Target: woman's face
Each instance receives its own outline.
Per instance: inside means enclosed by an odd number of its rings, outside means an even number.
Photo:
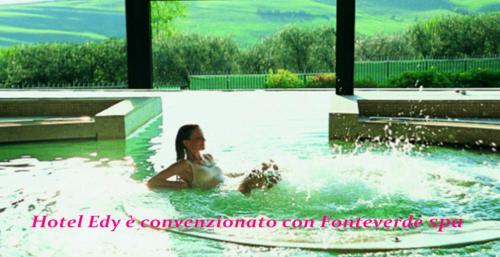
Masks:
[[[203,133],[200,128],[196,128],[193,132],[189,140],[184,140],[184,143],[187,149],[192,152],[197,152],[205,149],[205,139]]]

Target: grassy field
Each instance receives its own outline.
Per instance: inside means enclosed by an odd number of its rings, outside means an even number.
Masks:
[[[80,42],[105,39],[111,37],[124,37],[125,33],[125,22],[123,1],[111,0],[92,0],[86,1],[66,0],[61,1],[41,3],[10,5],[0,5],[0,46],[22,43],[45,42]]]
[[[244,44],[251,44],[258,41],[260,37],[276,32],[288,24],[295,24],[301,26],[335,25],[336,7],[329,1],[305,0],[300,1],[294,0],[278,0],[272,1],[256,0],[254,1],[239,1],[233,2],[225,1],[189,2],[188,19],[179,20],[178,24],[182,31],[218,35],[232,35],[239,42]],[[440,15],[452,14],[452,10],[444,9],[434,9],[440,5],[428,8],[414,9],[404,8],[400,6],[378,5],[375,0],[358,1],[356,30],[361,34],[393,33],[400,32],[416,21],[423,20]],[[225,15],[217,15],[218,11]]]
[[[181,19],[177,23],[181,31],[223,36],[232,35],[241,45],[249,45],[256,42],[263,36],[274,33],[288,24],[293,24],[301,26],[335,25],[336,9],[334,0],[241,0],[239,1],[196,1],[186,2],[189,6],[188,19]],[[443,0],[357,0],[357,10],[356,31],[362,34],[371,35],[381,33],[396,33],[401,32],[416,22],[444,15],[451,15],[466,11],[472,13],[476,12],[481,8],[488,10],[487,6],[494,5],[494,0],[455,0],[451,1]]]
[[[110,37],[125,37],[124,0],[57,0],[52,2],[26,4],[0,5],[0,46],[23,43],[44,42],[79,42],[104,39]],[[279,30],[288,24],[296,24],[302,26],[316,26],[330,24],[335,24],[335,0],[239,0],[237,1],[183,1],[188,7],[188,17],[177,20],[175,24],[179,31],[224,36],[232,35],[241,45],[249,45],[256,42],[263,37]],[[443,15],[468,12],[473,13],[488,11],[500,11],[500,4],[495,0],[357,0],[357,32],[369,35],[379,33],[399,33],[415,22]]]

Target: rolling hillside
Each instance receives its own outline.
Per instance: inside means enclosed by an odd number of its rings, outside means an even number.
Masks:
[[[82,42],[92,40],[100,40],[110,37],[125,37],[124,0],[55,0],[48,2],[0,5],[0,46],[4,46],[22,43],[43,42]],[[303,26],[316,26],[326,24],[335,24],[335,0],[276,0],[272,1],[256,0],[241,0],[237,1],[184,1],[188,8],[188,17],[176,20],[176,25],[179,31],[225,36],[232,35],[241,45],[248,45],[258,41],[261,37],[272,33],[289,24],[297,24]],[[468,14],[493,11],[500,11],[499,0],[357,0],[357,32],[365,34],[386,33],[396,33],[403,30],[412,23],[441,15],[454,14]]]

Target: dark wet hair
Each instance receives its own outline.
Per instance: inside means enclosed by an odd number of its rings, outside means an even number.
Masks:
[[[190,139],[195,129],[199,128],[200,127],[196,124],[186,124],[188,125],[183,125],[178,131],[175,142],[175,145],[177,157],[177,161],[186,159],[185,145],[184,147],[183,141],[186,140]]]

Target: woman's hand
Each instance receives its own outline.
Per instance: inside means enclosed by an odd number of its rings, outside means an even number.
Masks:
[[[245,172],[232,172],[228,173],[224,173],[225,176],[233,178],[245,175]]]
[[[190,181],[192,181],[192,172],[186,160],[175,163],[166,169],[160,172],[154,176],[147,182],[147,186],[151,188],[156,188],[156,187],[177,189],[190,187]],[[183,180],[177,181],[171,181],[167,179],[173,176],[178,176]]]

